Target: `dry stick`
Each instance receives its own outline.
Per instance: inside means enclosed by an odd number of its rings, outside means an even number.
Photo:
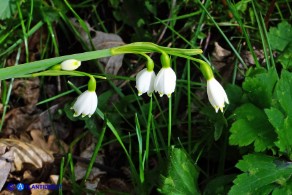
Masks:
[[[272,2],[271,2],[268,10],[266,14],[264,19],[265,23],[266,29],[268,29],[269,21],[271,15],[275,7],[276,0],[272,0]]]

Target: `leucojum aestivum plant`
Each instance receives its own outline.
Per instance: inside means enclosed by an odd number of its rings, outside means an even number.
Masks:
[[[175,91],[177,78],[175,71],[172,68],[172,63],[171,56],[181,57],[195,62],[199,64],[199,69],[207,82],[207,97],[217,113],[219,109],[223,112],[225,105],[229,103],[228,98],[225,91],[219,82],[215,78],[211,66],[204,61],[193,56],[203,53],[201,49],[186,49],[162,47],[152,43],[146,42],[137,42],[112,48],[82,53],[42,60],[0,69],[0,80],[15,78],[47,76],[62,76],[64,75],[80,77],[88,77],[87,89],[77,97],[76,101],[71,105],[72,112],[74,117],[90,117],[95,113],[106,121],[107,126],[116,137],[121,146],[125,152],[130,164],[132,174],[136,181],[139,181],[138,185],[144,184],[144,167],[145,159],[147,155],[147,144],[150,141],[146,141],[146,151],[143,156],[140,148],[140,159],[139,175],[136,170],[135,166],[127,149],[120,137],[117,131],[111,123],[105,120],[105,116],[98,108],[98,96],[96,93],[96,79],[106,79],[106,77],[96,74],[92,74],[76,70],[82,65],[82,61],[86,61],[101,58],[124,54],[134,54],[139,55],[146,59],[146,67],[139,72],[136,76],[136,86],[139,96],[146,93],[150,96],[156,91],[160,97],[165,95],[170,98]],[[160,54],[161,68],[157,74],[154,71],[154,62],[148,54],[153,52]],[[180,151],[176,151],[176,155],[180,156],[182,161],[187,161],[185,154]],[[170,139],[171,131],[168,131],[168,147],[170,147]],[[188,166],[190,170],[195,169],[192,164],[188,161]],[[147,130],[146,140],[150,137]],[[141,132],[137,131],[137,135],[141,136]],[[193,180],[186,177],[186,180],[192,181]],[[192,178],[195,174],[189,176]],[[149,152],[149,144],[148,149]]]
[[[214,77],[211,67],[205,61],[192,57],[194,55],[201,54],[203,50],[197,49],[190,49],[170,48],[159,46],[155,44],[147,42],[137,42],[113,48],[88,52],[42,60],[0,69],[0,79],[2,80],[12,78],[48,76],[60,76],[64,75],[77,76],[84,76],[89,78],[88,89],[78,97],[72,108],[76,117],[80,115],[83,117],[88,116],[90,117],[96,110],[98,103],[98,98],[95,92],[96,88],[96,79],[106,79],[106,77],[79,71],[76,71],[83,61],[124,54],[135,54],[143,56],[147,60],[146,67],[137,74],[136,79],[136,86],[139,96],[146,92],[150,97],[153,92],[158,92],[160,96],[167,95],[169,98],[175,90],[176,84],[176,74],[171,67],[171,60],[170,55],[176,56],[192,60],[200,64],[200,70],[207,81],[207,93],[209,101],[217,113],[219,109],[223,112],[224,105],[229,103],[227,96],[222,86]],[[154,62],[147,54],[153,52],[161,53],[161,63],[162,67],[156,76],[154,70]]]

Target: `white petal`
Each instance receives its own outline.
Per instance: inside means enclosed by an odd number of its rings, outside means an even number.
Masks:
[[[154,81],[156,76],[155,75],[154,71],[149,71],[145,68],[138,73],[136,77],[136,87],[138,91],[138,95],[142,95],[142,94],[147,92],[148,95],[152,93],[154,88]]]
[[[98,103],[97,96],[95,92],[93,92],[86,90],[88,91],[83,92],[77,99],[75,103],[72,108],[75,110],[74,116],[79,116],[81,113],[83,118],[85,115],[89,115],[91,116],[95,111]]]
[[[154,88],[156,92],[158,92],[162,97],[165,93],[169,98],[172,92],[173,93],[175,89],[176,83],[176,75],[172,68],[168,67],[169,68],[162,68],[157,75],[157,76],[154,83]]]
[[[225,105],[225,103],[229,103],[226,92],[225,91],[219,82],[214,78],[213,78],[207,81],[207,92],[208,98],[211,104],[215,109],[216,112],[218,112],[219,108],[223,113],[223,109]]]

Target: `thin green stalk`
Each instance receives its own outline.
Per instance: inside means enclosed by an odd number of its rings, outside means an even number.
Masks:
[[[15,48],[23,42],[23,41],[24,40],[20,39],[18,40],[11,46],[2,53],[1,52],[0,57],[5,56],[3,55],[8,54],[13,51],[14,51]],[[39,22],[31,29],[27,32],[26,36],[28,37],[35,33],[38,30],[42,27],[44,23],[41,21]]]
[[[245,28],[243,23],[241,17],[235,7],[233,3],[230,2],[230,0],[227,0],[227,3],[233,15],[241,28],[246,41],[248,47],[254,59],[256,67],[261,67],[261,66],[258,61],[252,45],[250,39],[250,37],[246,30],[246,28]]]
[[[26,29],[30,29],[31,24],[33,17],[32,18],[33,14],[34,2],[34,0],[30,0],[30,9],[28,21]]]
[[[141,130],[137,114],[135,114],[136,134],[137,134],[138,144],[138,148],[139,164],[139,169],[140,183],[143,184],[145,179],[144,172],[144,168],[143,151],[143,144],[142,139]]]
[[[196,1],[199,3],[199,4],[204,10],[215,26],[219,32],[223,37],[226,41],[230,47],[231,49],[239,60],[243,66],[247,68],[247,66],[245,62],[243,60],[240,55],[236,50],[225,34],[221,29],[217,23],[206,8],[199,0]]]
[[[267,54],[266,61],[270,61],[268,60],[270,59],[271,66],[274,67],[275,67],[275,63],[273,55],[273,51],[271,47],[270,42],[268,38],[268,35],[267,30],[265,26],[264,20],[261,14],[260,16],[260,20],[263,26],[263,31],[265,38],[266,36],[267,47],[269,51],[268,50],[269,54],[269,58]]]
[[[136,181],[139,177],[134,164],[131,158],[131,157],[128,152],[117,130],[116,129],[108,119],[106,122],[106,123],[109,128],[115,136],[117,140],[120,144],[124,151],[128,159],[131,169],[134,179],[136,179]],[[102,111],[98,108],[97,107],[96,113],[100,118],[104,120],[105,118],[105,117]]]
[[[260,35],[263,48],[264,54],[266,61],[267,69],[271,68],[270,67],[270,63],[267,50],[267,42],[266,44],[267,37],[265,37],[265,35],[263,31],[264,31],[263,29],[265,28],[265,24],[260,21],[258,14],[253,1],[250,3],[252,3],[252,7],[255,14],[255,17],[257,22]]]
[[[156,129],[155,122],[153,119],[153,115],[151,115],[151,121],[152,133],[153,131],[152,135],[153,141],[155,148],[155,150],[159,160],[159,162],[162,162],[162,158],[163,159],[161,155],[159,143],[158,141]],[[165,146],[164,142],[163,141],[162,144],[164,148]]]
[[[171,142],[172,126],[172,97],[169,97],[169,101],[168,116],[168,143],[167,147],[168,145],[168,151],[170,148]]]
[[[146,138],[146,148],[145,157],[147,162],[148,162],[149,154],[150,137],[151,130],[152,118],[152,106],[153,100],[152,102],[152,97],[151,95],[149,105],[148,118],[147,123]]]
[[[60,169],[59,174],[60,172],[59,177],[58,184],[61,185],[62,185],[64,175],[64,171],[65,159],[66,158],[62,157],[60,165]],[[62,192],[62,188],[59,188],[59,195],[60,195],[64,194]]]
[[[23,34],[23,38],[25,47],[26,58],[26,62],[30,61],[29,60],[29,54],[28,45],[27,34],[25,26],[23,17],[19,2],[17,0],[17,7],[19,15],[21,25]]]
[[[4,105],[3,110],[1,121],[0,128],[0,133],[2,130],[6,114],[9,101],[12,90],[14,79],[15,78],[11,78],[9,86],[7,92]],[[18,48],[18,52],[17,52],[15,65],[17,66],[17,65],[19,61],[21,52],[21,48]]]
[[[192,151],[191,150],[191,145],[192,137],[191,139],[192,133],[192,124],[191,117],[192,119],[191,106],[191,94],[190,77],[191,73],[190,72],[190,60],[187,60],[187,82],[188,80],[187,87],[187,101],[188,117],[188,152]]]
[[[98,141],[96,145],[90,161],[87,169],[86,172],[85,176],[84,176],[82,184],[84,185],[90,174],[94,163],[95,163],[96,158],[98,154],[98,152],[100,148],[103,141],[104,136],[106,129],[107,126],[106,125],[107,120],[105,117],[104,124],[104,125],[98,139]]]

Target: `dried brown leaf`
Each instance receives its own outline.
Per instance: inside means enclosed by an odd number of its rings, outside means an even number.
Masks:
[[[106,33],[99,31],[94,30],[86,21],[86,24],[91,34],[94,34],[90,41],[90,38],[83,28],[79,25],[80,24],[74,20],[76,19],[72,19],[71,21],[80,34],[83,42],[90,46],[92,41],[94,48],[99,50],[104,49],[110,48],[118,46],[123,45],[125,44],[120,36],[116,34],[110,33]],[[119,55],[117,56],[113,56],[99,59],[101,63],[105,64],[105,73],[112,74],[116,75],[120,68],[121,68],[124,55]]]
[[[23,169],[24,164],[30,164],[34,166],[36,168],[42,168],[45,163],[51,163],[55,160],[54,159],[53,155],[49,152],[31,144],[23,142],[19,140],[7,139],[0,139],[0,144],[4,145],[9,148],[13,152],[14,160],[14,164],[13,168],[15,171],[19,171]]]
[[[5,151],[7,148],[8,150],[7,146],[0,143],[0,171],[1,169],[0,178],[0,192],[3,187],[7,179],[9,174],[12,167],[12,164],[14,159],[13,155],[13,151],[11,150],[10,150],[6,152]]]

